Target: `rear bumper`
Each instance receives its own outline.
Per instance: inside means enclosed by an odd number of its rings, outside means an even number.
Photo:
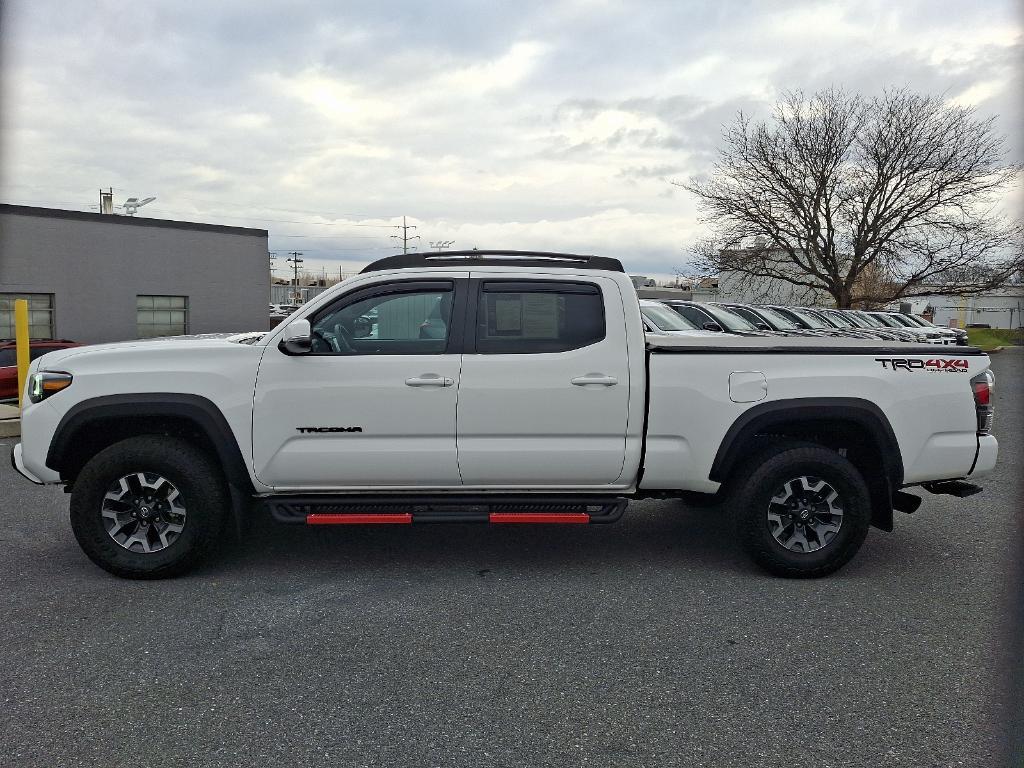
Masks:
[[[22,444],[17,442],[12,449],[11,454],[11,463],[13,468],[21,475],[35,484],[40,485],[44,484],[43,481],[31,473],[25,466],[22,457]]]
[[[998,443],[995,437],[991,435],[978,436],[978,449],[974,465],[969,475],[972,479],[990,474],[994,469],[996,465],[998,456]]]

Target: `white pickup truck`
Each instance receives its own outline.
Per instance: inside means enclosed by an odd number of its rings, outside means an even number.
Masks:
[[[614,259],[505,251],[445,253],[384,258],[304,306],[284,325],[266,334],[169,338],[62,350],[41,357],[31,366],[22,420],[22,442],[13,448],[12,464],[35,483],[62,484],[71,492],[71,526],[85,553],[102,568],[124,577],[155,578],[179,574],[193,566],[261,504],[279,521],[309,524],[397,524],[426,522],[591,523],[616,521],[631,499],[662,496],[720,503],[734,515],[739,539],[755,561],[774,574],[799,577],[829,574],[854,556],[871,526],[892,531],[894,509],[912,513],[922,499],[903,490],[909,486],[964,497],[981,490],[970,481],[995,467],[989,358],[978,349],[909,345],[858,339],[787,338],[714,334],[645,336],[634,285]]]

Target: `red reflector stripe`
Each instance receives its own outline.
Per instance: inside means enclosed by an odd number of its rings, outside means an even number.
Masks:
[[[490,513],[489,518],[490,523],[589,523],[591,517],[586,513]]]
[[[368,514],[356,514],[307,514],[306,523],[310,525],[341,524],[408,524],[412,522],[412,513]]]

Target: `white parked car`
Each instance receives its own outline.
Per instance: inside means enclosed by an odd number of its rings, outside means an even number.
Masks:
[[[639,302],[641,314],[645,332],[663,335],[677,335],[699,337],[714,337],[720,335],[720,332],[703,330],[671,308],[659,301],[641,299]]]
[[[32,482],[62,485],[71,492],[71,526],[83,550],[97,565],[123,577],[154,578],[183,573],[211,551],[228,526],[262,503],[280,522],[312,525],[440,523],[595,523],[616,521],[632,498],[678,496],[722,499],[733,512],[742,544],[755,561],[774,574],[803,577],[830,574],[855,555],[871,526],[892,530],[894,509],[911,512],[922,502],[907,487],[962,497],[982,490],[973,481],[994,470],[999,446],[991,432],[993,380],[987,355],[978,349],[856,339],[726,334],[647,335],[633,283],[614,259],[554,254],[472,251],[405,255],[383,259],[305,304],[291,319],[266,334],[127,342],[54,351],[31,363],[20,440],[11,454],[14,467]]]

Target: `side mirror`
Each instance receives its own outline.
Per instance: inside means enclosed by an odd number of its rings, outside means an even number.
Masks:
[[[770,326],[765,323],[761,322],[760,322],[756,324],[756,326],[759,330],[767,331],[771,330]]]
[[[292,322],[287,325],[278,346],[281,351],[289,355],[302,355],[307,353],[311,350],[312,340],[311,323],[305,319],[300,319]]]
[[[704,330],[718,332],[723,332],[722,326],[715,322],[709,321],[704,323],[702,327]]]

